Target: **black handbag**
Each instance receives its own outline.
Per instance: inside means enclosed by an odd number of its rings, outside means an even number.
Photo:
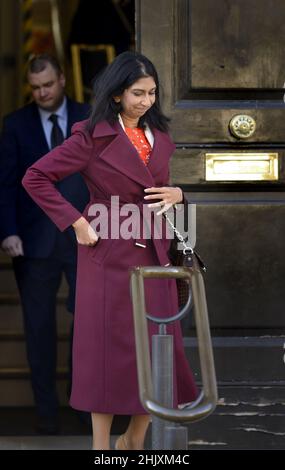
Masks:
[[[203,261],[198,253],[190,246],[188,241],[185,239],[183,237],[167,214],[168,213],[163,214],[174,233],[174,237],[171,242],[170,248],[168,254],[170,260],[173,266],[180,266],[188,268],[195,268],[201,271],[206,272],[206,267]],[[177,279],[176,281],[178,297],[178,304],[180,309],[185,305],[188,299],[189,295],[189,291],[191,287],[188,280],[181,279]],[[183,250],[179,245],[183,245]]]

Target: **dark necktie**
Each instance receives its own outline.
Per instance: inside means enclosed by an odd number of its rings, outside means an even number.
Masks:
[[[56,114],[52,114],[49,118],[53,125],[51,132],[51,147],[52,149],[57,146],[61,144],[64,140],[64,136],[62,130],[59,125],[58,122],[58,117]]]

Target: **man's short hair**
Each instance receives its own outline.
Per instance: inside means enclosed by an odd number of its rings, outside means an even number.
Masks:
[[[36,55],[32,57],[28,63],[27,70],[27,74],[34,73],[38,73],[42,72],[46,68],[49,63],[58,75],[62,75],[63,71],[57,59],[53,56],[49,54],[45,53],[44,54]]]

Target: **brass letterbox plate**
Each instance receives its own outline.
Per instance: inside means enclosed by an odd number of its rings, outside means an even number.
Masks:
[[[278,153],[230,153],[206,153],[206,181],[257,181],[264,180],[271,181],[278,180]]]

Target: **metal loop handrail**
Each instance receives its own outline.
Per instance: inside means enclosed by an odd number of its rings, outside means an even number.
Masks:
[[[155,323],[160,324],[167,324],[171,323],[175,321],[182,320],[190,312],[192,305],[192,293],[191,288],[189,282],[189,292],[187,301],[180,311],[178,311],[178,313],[173,315],[169,317],[157,317],[147,313],[146,314],[147,319]]]
[[[216,379],[206,300],[203,278],[199,270],[194,266],[193,268],[177,267],[165,267],[157,266],[153,267],[138,267],[131,270],[131,287],[134,319],[137,361],[139,388],[141,403],[147,411],[163,419],[175,422],[194,422],[204,418],[213,412],[216,406],[218,400]],[[153,397],[153,387],[151,375],[151,365],[146,312],[145,307],[144,282],[144,278],[161,278],[165,279],[174,278],[185,279],[191,282],[196,326],[202,378],[202,391],[198,398],[193,402],[181,409],[175,409],[167,407],[157,402]]]

